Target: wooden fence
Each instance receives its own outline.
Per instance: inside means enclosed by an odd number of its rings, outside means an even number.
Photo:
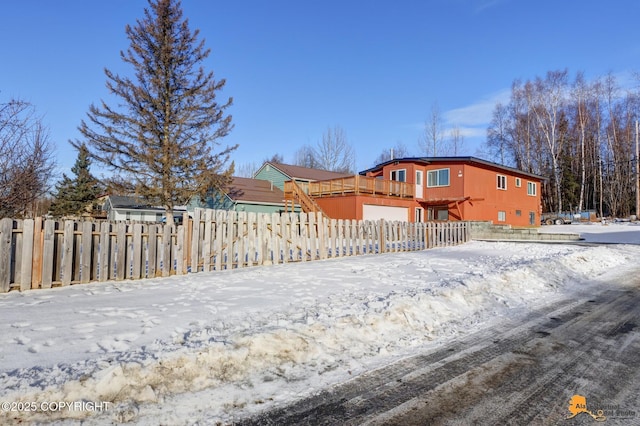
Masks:
[[[434,247],[460,244],[469,240],[469,227],[467,222],[434,222],[420,223],[342,220],[328,219],[320,214],[291,213],[281,214],[263,214],[197,209],[190,219],[186,214],[184,223],[178,226],[155,223],[96,222],[92,221],[27,219],[23,220],[0,219],[0,293],[15,289],[24,290],[93,282],[160,277],[205,271],[213,271],[279,263],[297,262],[374,253],[421,250]]]

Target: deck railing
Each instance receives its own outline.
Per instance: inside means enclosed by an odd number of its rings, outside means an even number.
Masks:
[[[308,194],[313,197],[318,197],[353,194],[356,195],[374,195],[404,198],[414,198],[415,194],[415,185],[402,182],[355,175],[356,176],[321,181],[309,182]]]

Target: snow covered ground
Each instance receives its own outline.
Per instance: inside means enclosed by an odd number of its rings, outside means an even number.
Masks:
[[[130,421],[139,424],[182,424],[227,422],[317,392],[321,388],[398,359],[442,344],[467,333],[478,331],[505,318],[516,318],[541,305],[580,293],[640,270],[640,224],[620,223],[607,225],[593,224],[542,227],[541,232],[580,232],[587,241],[625,243],[597,246],[503,242],[472,242],[465,245],[417,252],[366,256],[147,280],[92,284],[0,295],[0,424],[11,424],[17,420],[73,422],[84,418],[88,425]]]

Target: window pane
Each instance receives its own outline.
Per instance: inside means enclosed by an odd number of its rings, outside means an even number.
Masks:
[[[438,178],[438,185],[441,186],[448,186],[449,184],[449,169],[443,169],[439,171]]]
[[[437,175],[435,171],[430,171],[427,173],[428,181],[428,186],[436,186],[436,179]]]

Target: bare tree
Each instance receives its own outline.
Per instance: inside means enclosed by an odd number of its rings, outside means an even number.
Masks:
[[[44,126],[40,117],[36,116],[35,109],[30,103],[19,100],[11,100],[7,103],[0,105],[0,169],[0,217],[31,217],[37,214],[39,201],[45,196],[50,187],[50,182],[55,169],[54,148],[49,138],[48,129]]]
[[[348,142],[345,131],[339,125],[332,128],[330,126],[323,135],[322,140],[318,145],[315,151],[317,163],[321,169],[339,172],[349,173],[354,171],[355,165],[355,152],[351,144]]]
[[[309,145],[305,144],[296,151],[294,155],[294,164],[298,166],[310,168],[320,168],[320,165],[317,160],[315,151],[313,147]]]
[[[409,152],[406,146],[402,142],[397,142],[393,148],[385,149],[375,159],[373,164],[374,166],[396,158],[401,158],[409,156]]]
[[[121,101],[115,108],[102,101],[100,107],[92,105],[88,113],[88,122],[82,121],[79,129],[85,140],[73,142],[76,148],[85,142],[93,158],[113,170],[123,187],[165,207],[168,223],[173,222],[173,206],[185,204],[193,197],[204,197],[209,189],[221,187],[228,183],[233,171],[233,163],[227,166],[230,154],[237,146],[227,147],[217,152],[213,150],[232,129],[231,117],[224,113],[232,102],[231,97],[222,104],[217,103],[216,95],[224,87],[225,79],[215,80],[212,72],[205,72],[201,64],[211,53],[198,38],[199,31],[191,31],[183,15],[180,0],[149,0],[149,6],[134,27],[125,27],[131,48],[121,54],[122,60],[133,67],[135,74],[134,80],[105,70],[108,90]]]
[[[314,147],[308,145],[304,145],[295,152],[295,164],[300,166],[325,170],[348,173],[354,172],[355,166],[355,152],[352,145],[348,142],[345,131],[340,126],[329,127],[323,135],[322,140]]]
[[[568,85],[567,70],[546,73],[546,77],[523,83],[514,81],[510,103],[504,107],[497,105],[491,125],[488,131],[487,143],[495,155],[502,150],[504,159],[507,164],[512,156],[515,167],[547,177],[542,186],[542,201],[544,210],[558,210],[567,208],[596,209],[602,214],[625,216],[630,214],[634,197],[634,157],[635,121],[640,114],[640,90],[623,92],[612,74],[587,83],[582,73],[578,73],[573,83]]]
[[[461,132],[460,128],[458,126],[454,126],[450,131],[450,135],[449,142],[448,152],[450,155],[457,156],[463,151],[464,143],[464,137]]]
[[[510,134],[509,130],[512,124],[510,122],[507,108],[499,102],[495,107],[490,125],[487,129],[487,138],[485,144],[493,158],[497,160],[500,164],[507,165],[506,161],[507,153],[510,152],[509,145],[513,143],[510,139]]]
[[[425,122],[424,127],[424,133],[420,142],[420,144],[425,155],[435,157],[442,154],[441,151],[443,147],[444,132],[443,129],[443,120],[437,102],[432,105],[430,116]]]
[[[260,165],[255,162],[248,163],[241,163],[235,168],[235,172],[236,170],[235,176],[241,177],[252,178],[255,174],[255,172],[259,169]]]
[[[269,157],[265,158],[263,162],[279,163],[280,164],[284,163],[284,159],[283,155],[277,153]]]

